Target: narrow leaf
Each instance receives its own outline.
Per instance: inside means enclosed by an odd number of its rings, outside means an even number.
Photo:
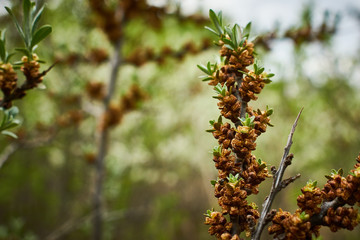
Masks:
[[[231,50],[234,50],[234,48],[228,44],[224,44],[225,47]]]
[[[6,62],[6,53],[5,44],[1,39],[0,42],[0,60],[4,62]]]
[[[52,31],[52,27],[49,25],[44,25],[36,31],[31,42],[31,48],[35,46],[38,43],[48,36]]]
[[[16,139],[18,138],[17,135],[12,132],[4,130],[5,131],[1,131],[2,134],[5,135],[12,137]]]
[[[28,57],[28,58],[32,57],[29,55],[31,55],[29,51],[27,50],[29,49],[23,48],[15,48],[15,50],[22,53]]]
[[[24,32],[26,40],[26,44],[28,47],[31,41],[31,34],[30,29],[31,19],[31,4],[30,0],[23,0],[23,14],[24,18],[23,20]]]
[[[217,30],[217,31],[219,34],[219,35],[223,34],[222,26],[220,25],[219,20],[217,16],[213,10],[211,8],[209,11],[209,15],[210,19]]]
[[[205,26],[205,30],[206,29],[218,36],[220,35],[220,34],[216,32],[216,31],[209,27]]]
[[[41,17],[42,13],[44,9],[44,5],[43,8],[42,6],[34,17],[33,19],[31,28],[32,28],[31,34],[34,35],[36,29],[39,21]]]
[[[23,31],[18,22],[11,9],[7,7],[5,7],[5,8],[11,17],[16,26],[17,29],[24,41],[26,42],[25,36]]]
[[[243,33],[244,37],[248,39],[250,34],[251,28],[251,22],[249,22],[246,26],[244,30],[243,29]]]
[[[209,75],[211,75],[211,74],[204,65],[197,65],[198,68],[205,73]]]
[[[207,78],[203,78],[202,81],[208,81],[214,79],[211,77],[205,77]]]

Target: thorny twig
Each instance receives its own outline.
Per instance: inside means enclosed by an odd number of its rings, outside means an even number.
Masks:
[[[287,180],[282,181],[283,176],[286,168],[289,164],[289,160],[291,160],[291,155],[289,155],[290,149],[292,145],[292,138],[300,116],[303,110],[303,107],[299,113],[293,125],[290,133],[288,137],[287,143],[284,149],[284,153],[281,160],[279,168],[274,175],[274,180],[271,188],[270,193],[263,204],[263,208],[260,216],[258,225],[256,229],[252,235],[252,240],[256,240],[260,239],[261,234],[264,228],[269,221],[265,221],[270,210],[271,205],[274,200],[277,193],[286,185],[285,181]],[[295,176],[292,181],[299,177],[299,175]]]

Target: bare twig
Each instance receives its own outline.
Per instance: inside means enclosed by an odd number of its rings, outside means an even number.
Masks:
[[[93,197],[94,216],[93,219],[93,240],[100,240],[102,237],[102,192],[103,188],[104,168],[104,160],[106,155],[108,143],[108,127],[104,126],[101,131],[98,137],[98,153],[96,161],[95,180],[95,191]],[[104,109],[103,114],[105,115],[109,109],[109,105],[116,85],[118,71],[121,63],[121,54],[122,40],[121,38],[115,43],[114,53],[113,57],[111,61],[111,71],[108,88],[107,94],[104,99],[103,104]]]
[[[292,138],[300,116],[303,110],[303,108],[302,108],[299,113],[293,125],[289,135],[288,138],[287,143],[284,149],[284,153],[281,160],[279,167],[274,176],[274,180],[271,188],[269,196],[266,198],[263,204],[263,208],[260,216],[258,225],[256,229],[253,233],[252,236],[252,240],[259,240],[262,232],[264,228],[269,221],[266,221],[266,218],[270,210],[271,205],[274,200],[276,195],[282,188],[284,183],[282,180],[286,167],[289,165],[289,160],[291,158],[289,154],[291,146],[292,146]],[[294,180],[297,178],[296,176]]]

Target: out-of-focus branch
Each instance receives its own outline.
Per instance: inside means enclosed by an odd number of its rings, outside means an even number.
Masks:
[[[12,143],[5,147],[5,148],[1,154],[0,157],[0,169],[1,169],[3,165],[15,151],[19,149],[19,144],[17,142],[13,142],[15,143]]]
[[[301,109],[293,125],[288,138],[287,143],[284,149],[284,153],[281,160],[279,168],[274,175],[274,180],[271,188],[270,193],[263,204],[263,208],[258,222],[258,225],[252,236],[252,240],[259,240],[262,232],[264,228],[269,221],[269,218],[267,218],[268,213],[277,193],[282,189],[289,183],[290,183],[300,176],[298,174],[297,177],[289,178],[292,180],[287,180],[282,181],[283,176],[286,168],[291,164],[291,160],[293,156],[292,154],[289,154],[293,142],[292,139],[294,133],[300,116],[303,110]]]
[[[106,155],[108,143],[108,136],[109,130],[107,126],[102,127],[98,137],[98,154],[96,159],[95,174],[95,192],[93,198],[94,213],[93,224],[93,240],[100,240],[102,236],[102,192],[103,188],[104,168],[104,160]],[[113,94],[117,80],[117,75],[119,68],[121,64],[121,54],[122,40],[121,38],[115,43],[114,54],[111,60],[111,70],[109,82],[108,89],[107,93],[103,101],[103,116],[105,116],[109,109],[110,101],[113,95]]]
[[[47,240],[55,240],[60,239],[68,234],[84,225],[86,223],[92,220],[95,216],[95,212],[91,212],[91,213],[85,215],[81,217],[75,217],[68,220],[59,227],[49,234],[43,239]],[[130,215],[132,215],[132,216],[141,214],[142,215],[146,214],[146,210],[147,211],[144,207],[139,207],[141,208],[131,209],[124,209],[108,212],[102,212],[102,215],[103,221],[107,222],[116,221],[120,219],[122,219]]]
[[[34,138],[30,140],[19,140],[15,142],[10,143],[9,145],[5,147],[3,151],[0,155],[0,169],[2,168],[4,163],[19,149],[28,148],[32,148],[45,145],[52,141],[55,137],[57,133],[56,129],[49,134],[45,136],[41,136]]]

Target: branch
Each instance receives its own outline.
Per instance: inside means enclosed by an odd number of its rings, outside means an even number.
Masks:
[[[95,191],[93,197],[94,216],[93,219],[93,240],[100,240],[102,235],[102,192],[103,188],[104,166],[104,160],[106,155],[108,143],[108,128],[106,126],[102,128],[100,133],[98,137],[98,155],[96,159],[95,174]],[[107,94],[104,99],[103,104],[103,117],[109,109],[110,101],[113,95],[117,79],[118,72],[121,62],[121,54],[122,40],[121,38],[115,43],[114,55],[111,61],[111,71],[108,88]]]
[[[286,167],[290,165],[291,161],[292,155],[293,154],[289,155],[290,149],[292,145],[292,138],[300,116],[303,110],[303,107],[299,113],[293,125],[290,133],[288,137],[287,143],[284,149],[284,153],[281,160],[279,168],[276,172],[274,176],[274,180],[269,195],[265,200],[263,204],[263,208],[260,216],[258,225],[255,231],[252,235],[252,240],[259,240],[262,232],[264,228],[269,221],[266,221],[266,218],[270,210],[271,205],[274,200],[277,193],[284,187],[284,183],[287,180],[281,181],[284,174]],[[293,178],[289,178],[295,180],[297,177]]]
[[[319,225],[323,225],[323,219],[326,215],[329,208],[331,208],[335,209],[340,206],[344,205],[344,204],[339,198],[335,198],[334,200],[328,202],[324,202],[322,203],[320,213],[317,214],[312,216],[309,220],[312,226]]]
[[[81,217],[75,217],[68,220],[59,227],[53,231],[44,238],[46,240],[54,240],[61,239],[65,236],[73,231],[74,231],[93,219],[95,216],[95,212],[89,212],[91,213],[85,215]],[[148,214],[146,209],[143,207],[138,207],[135,209],[122,209],[114,211],[108,212],[102,212],[102,216],[104,221],[108,222],[115,221],[126,218],[127,217],[131,215],[131,216],[138,215],[143,215]]]
[[[53,140],[56,135],[56,131],[55,130],[52,134],[44,137],[41,136],[36,138],[33,137],[31,140],[26,141],[22,140],[15,142],[13,142],[4,148],[4,149],[0,156],[0,169],[2,168],[4,163],[11,157],[11,155],[15,153],[18,149],[31,148],[42,146],[49,143]]]
[[[37,82],[40,78],[45,76],[57,63],[58,62],[54,62],[50,67],[39,74],[35,78],[31,79],[27,76],[25,81],[21,86],[16,88],[10,95],[6,95],[3,99],[0,99],[0,107],[4,107],[5,106],[9,103],[14,100],[23,98],[25,95],[25,91],[29,90],[35,87],[34,82],[37,84]]]

